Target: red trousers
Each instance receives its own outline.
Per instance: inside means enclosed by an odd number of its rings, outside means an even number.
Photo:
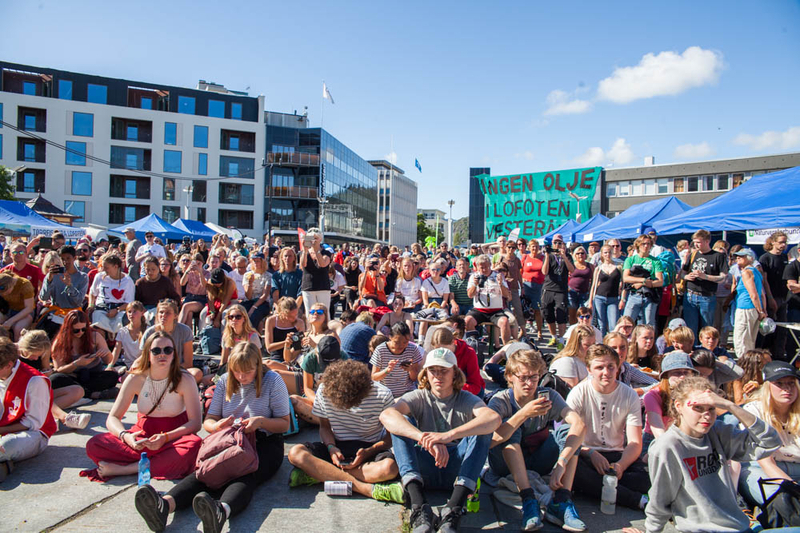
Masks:
[[[155,479],[181,479],[194,471],[196,459],[202,442],[201,438],[195,434],[185,435],[167,443],[157,450],[144,449],[140,452],[131,448],[109,432],[91,437],[86,446],[87,455],[95,463],[102,461],[118,464],[128,464],[140,461],[141,452],[146,452],[150,461],[151,477]],[[185,412],[175,417],[148,417],[139,413],[136,425],[131,428],[131,432],[144,431],[137,438],[146,438],[162,432],[168,432],[185,424],[189,419]]]

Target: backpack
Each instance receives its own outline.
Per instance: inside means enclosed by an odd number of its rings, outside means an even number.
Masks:
[[[676,275],[677,273],[675,265],[675,255],[669,250],[663,250],[656,258],[661,262],[663,269],[664,285],[665,287],[675,282]]]
[[[203,355],[215,355],[221,353],[221,346],[222,336],[220,328],[215,328],[211,326],[207,326],[199,333],[199,340]]]
[[[551,371],[547,371],[542,377],[539,382],[539,387],[546,387],[556,391],[565,400],[572,388],[561,378]]]
[[[761,506],[762,512],[758,515],[758,520],[764,528],[780,528],[792,526],[800,526],[800,485],[794,481],[778,478],[762,479],[758,480],[762,498],[765,504]],[[779,485],[778,490],[767,500],[764,489],[764,485]]]
[[[220,488],[230,481],[256,471],[259,465],[259,460],[255,445],[255,432],[248,434],[244,433],[244,426],[233,427],[231,426],[211,434],[203,440],[196,462],[196,476],[198,480],[212,489]]]

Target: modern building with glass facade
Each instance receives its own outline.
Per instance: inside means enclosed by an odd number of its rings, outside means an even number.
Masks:
[[[474,167],[469,169],[469,228],[468,230],[470,243],[482,243],[484,240],[484,215],[485,205],[484,194],[481,188],[479,180],[475,177],[485,174],[491,174],[491,169],[487,167]]]
[[[263,124],[264,96],[253,97],[201,80],[196,89],[190,89],[0,62],[0,116],[7,125],[0,129],[0,164],[15,170],[16,197],[24,201],[41,194],[53,204],[76,216],[75,225],[90,223],[110,227],[124,225],[154,212],[169,221],[182,217],[239,229],[245,234],[259,238],[263,233],[260,214],[264,208],[263,195],[255,192],[264,190],[264,128]]]
[[[269,112],[265,114],[266,128],[267,174],[271,175],[270,186],[265,188],[264,227],[271,226],[274,234],[283,236],[285,241],[296,241],[298,228],[323,227],[327,243],[356,242],[372,243],[378,240],[377,224],[378,173],[375,168],[323,128],[308,128],[306,116]]]
[[[405,175],[403,170],[385,160],[374,160],[368,162],[377,169],[379,182],[378,203],[378,239],[383,242],[401,247],[409,246],[417,240],[417,224],[416,215],[417,211],[418,189],[417,183]]]

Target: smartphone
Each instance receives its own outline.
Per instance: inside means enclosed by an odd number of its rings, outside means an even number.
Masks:
[[[340,461],[339,463],[340,467],[350,466],[352,463],[352,461]]]
[[[143,443],[148,441],[148,439],[146,438],[142,439],[139,439],[135,441],[135,445],[137,445],[137,446]]]
[[[41,237],[39,242],[39,246],[43,248],[50,249],[52,248],[53,241],[52,238],[48,237]]]
[[[241,426],[242,422],[242,418],[236,418],[233,422],[233,427],[237,427]]]
[[[400,366],[406,368],[412,365],[412,361],[402,361],[400,364]]]
[[[543,398],[547,401],[550,401],[550,394],[549,390],[539,390],[537,394],[537,399],[539,398]]]
[[[55,273],[59,274],[63,274],[65,272],[65,268],[64,266],[60,266],[55,269]]]

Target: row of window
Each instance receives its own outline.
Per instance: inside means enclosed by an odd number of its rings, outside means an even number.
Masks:
[[[150,214],[150,207],[145,205],[109,204],[109,224],[128,224],[145,217]],[[253,229],[253,211],[227,210],[219,209],[218,214],[218,224],[224,227],[232,227],[244,229]],[[64,204],[65,211],[76,216],[75,223],[84,223],[86,219],[86,201],[66,200]],[[169,224],[181,217],[181,206],[162,206],[162,216]],[[197,208],[197,221],[206,222],[206,208]]]
[[[752,177],[767,172],[765,171],[755,171],[757,172],[708,175],[681,177],[610,182],[606,182],[606,196],[610,198],[617,197],[667,195],[686,193],[726,191],[737,187]]]

